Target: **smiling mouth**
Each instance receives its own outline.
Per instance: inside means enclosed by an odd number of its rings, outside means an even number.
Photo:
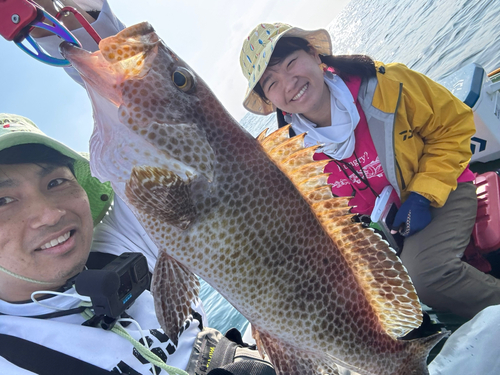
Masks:
[[[43,245],[38,249],[36,250],[45,250],[61,244],[65,242],[73,235],[75,231],[73,230],[71,230],[55,239],[54,239],[47,243]]]
[[[292,101],[298,100],[305,92],[308,88],[309,84],[308,82],[307,84],[303,86],[301,90],[292,98]]]

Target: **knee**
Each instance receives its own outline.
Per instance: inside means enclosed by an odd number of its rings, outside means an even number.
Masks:
[[[428,264],[415,262],[407,266],[407,271],[412,281],[416,291],[421,301],[428,305],[435,305],[451,287],[453,289],[457,282],[463,278],[463,264],[458,258],[445,263],[437,264]]]

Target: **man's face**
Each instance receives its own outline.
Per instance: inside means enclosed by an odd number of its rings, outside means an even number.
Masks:
[[[19,279],[0,271],[0,299],[13,302],[18,301],[29,300],[32,292],[43,289],[56,289],[65,284],[66,280],[82,270],[89,254],[92,241],[93,224],[87,195],[68,168],[42,164],[20,164],[16,165],[0,165],[0,266],[18,275],[51,284],[37,284]]]

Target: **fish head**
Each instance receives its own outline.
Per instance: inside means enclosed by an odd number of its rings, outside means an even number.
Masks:
[[[100,42],[98,51],[92,53],[80,48],[69,42],[62,43],[60,49],[62,54],[71,59],[72,66],[78,71],[85,83],[89,85],[103,96],[118,105],[122,103],[122,92],[121,88],[124,82],[131,79],[140,79],[148,73],[150,66],[148,62],[154,59],[157,54],[158,37],[150,25],[146,23],[141,23],[125,30],[126,32],[104,39]]]
[[[196,94],[198,80],[194,72],[174,53],[166,46],[149,23],[144,22],[127,28],[115,35],[101,40],[98,51],[91,53],[67,42],[61,43],[60,50],[62,54],[80,74],[84,82],[92,102],[95,124],[94,132],[90,142],[91,154],[101,164],[106,163],[107,174],[114,168],[113,176],[103,176],[104,170],[91,161],[91,167],[95,175],[102,180],[125,179],[134,165],[145,165],[163,168],[167,164],[168,169],[186,180],[199,173],[209,180],[213,178],[214,152],[205,140],[205,133],[200,124],[199,98]],[[134,159],[126,164],[123,159]]]

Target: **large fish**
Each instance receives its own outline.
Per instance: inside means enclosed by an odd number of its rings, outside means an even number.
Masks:
[[[229,115],[200,77],[162,42],[148,23],[140,23],[101,41],[97,52],[90,53],[67,43],[62,43],[61,52],[83,76],[93,106],[95,126],[90,145],[92,173],[102,181],[111,181],[116,193],[127,203],[161,251],[153,278],[153,290],[158,318],[167,334],[175,340],[198,289],[197,274],[213,286],[251,322],[258,340],[271,359],[278,374],[336,374],[338,365],[362,374],[428,374],[425,361],[429,351],[443,335],[408,341],[397,339],[421,324],[421,309],[409,277],[395,254],[378,235],[352,222],[346,198],[334,198],[322,172],[325,162],[311,163],[314,149],[303,149],[302,137],[287,139],[286,130],[256,140]]]

